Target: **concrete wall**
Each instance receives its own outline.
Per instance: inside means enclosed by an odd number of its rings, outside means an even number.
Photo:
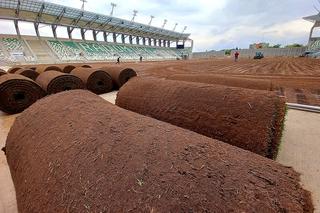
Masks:
[[[242,49],[237,51],[240,53],[240,57],[248,57],[252,58],[254,57],[256,52],[261,52],[263,53],[265,57],[276,57],[283,56],[292,57],[296,57],[301,55],[306,51],[306,47],[300,47],[296,48],[275,48],[255,49]],[[225,55],[224,56],[225,51],[215,51],[213,52],[197,52],[192,54],[194,59],[195,58],[209,58],[220,57],[224,57]],[[235,50],[231,52],[231,56],[233,56],[235,52]]]
[[[300,47],[296,48],[275,48],[257,49],[246,49],[238,50],[239,54],[240,52],[240,57],[246,57],[250,58],[254,57],[256,52],[261,52],[263,53],[265,57],[277,57],[281,56],[292,57],[296,57],[301,55],[306,51],[306,47]],[[236,52],[232,50],[231,55],[232,55]]]

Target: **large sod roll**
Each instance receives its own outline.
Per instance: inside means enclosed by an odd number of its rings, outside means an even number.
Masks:
[[[313,209],[309,193],[299,186],[299,175],[293,170],[268,159],[184,129],[116,107],[88,91],[77,91],[65,92],[42,99],[28,109],[17,118],[8,136],[6,143],[7,158],[15,187],[19,212],[26,212],[222,212],[312,212]]]
[[[111,92],[113,87],[112,79],[108,73],[104,71],[99,69],[77,67],[70,73],[78,77],[83,81],[86,86],[87,89],[97,94],[101,94]]]
[[[195,82],[211,84],[216,84],[229,86],[251,89],[273,91],[273,86],[271,80],[253,79],[242,77],[233,77],[217,75],[194,74],[175,74],[177,75],[172,75],[168,77],[168,79],[175,80],[185,81],[190,82]]]
[[[280,142],[285,112],[285,105],[284,101],[271,92],[245,89],[241,88],[178,81],[164,80],[153,78],[135,78],[126,84],[119,92],[117,96],[116,103],[120,107],[170,123],[222,141],[230,144],[269,158],[275,158],[277,153],[278,146]]]
[[[0,70],[0,76],[3,75],[7,74],[7,72],[1,69]]]
[[[49,72],[44,72],[40,74],[36,80],[37,82],[48,94],[52,94],[68,90],[80,89],[84,89],[84,85],[81,79],[73,75],[69,74],[67,74],[55,71],[47,71]]]
[[[39,73],[34,70],[28,68],[26,69],[20,69],[15,72],[15,74],[19,74],[29,78],[33,80],[37,80],[36,79],[39,75]]]
[[[12,74],[21,69],[23,69],[23,67],[19,67],[16,66],[12,67],[10,69],[9,68],[7,72]]]
[[[27,108],[39,99],[46,95],[39,85],[30,79],[21,75],[15,74],[8,74],[0,76],[0,110],[5,112],[9,114],[13,114],[22,112],[23,110]]]
[[[114,89],[118,89],[122,87],[130,78],[137,76],[136,72],[133,69],[129,68],[124,68],[120,66],[108,66],[110,67],[106,67],[100,68],[103,70],[107,72],[111,77],[113,81]]]
[[[49,71],[55,71],[62,72],[61,68],[59,66],[53,65],[38,65],[36,69],[37,72],[40,73],[46,72]]]
[[[73,65],[61,65],[59,66],[63,73],[69,73],[77,67]]]

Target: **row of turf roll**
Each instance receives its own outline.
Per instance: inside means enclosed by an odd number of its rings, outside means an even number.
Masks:
[[[120,67],[121,66],[112,66],[95,69],[88,65],[75,66],[73,65],[29,65],[31,66],[18,67],[14,67],[8,70],[8,72],[2,71],[0,73],[0,95],[1,99],[0,104],[0,109],[5,112],[11,114],[19,113],[31,105],[37,100],[45,95],[49,95],[68,90],[82,89],[86,89],[98,94],[108,93],[115,89],[118,89],[132,77],[137,75],[133,69]],[[38,88],[38,94],[34,95],[34,88]],[[34,98],[27,98],[33,94]],[[28,82],[23,84],[20,82]]]
[[[167,80],[148,77],[139,77],[131,80],[119,90],[116,101],[117,105],[125,109],[136,112],[143,115],[149,116],[198,133],[250,151],[265,157],[273,159],[277,156],[278,149],[281,139],[286,109],[285,101],[273,92],[267,91],[246,89],[234,87],[228,87],[219,85]]]
[[[74,90],[60,93],[43,98],[23,112],[14,122],[6,141],[6,154],[14,184],[19,212],[246,212],[250,213],[259,212],[314,212],[310,193],[302,188],[299,182],[299,174],[292,169],[269,159],[177,126],[132,112],[109,103],[97,95],[85,90]],[[166,113],[176,120],[185,114],[184,122],[199,124],[199,121],[216,126],[213,120],[220,112],[226,113],[229,109],[221,109],[209,106],[223,97],[217,91],[226,92],[225,100],[230,106],[230,113],[216,121],[223,125],[227,122],[244,124],[242,120],[248,115],[248,120],[254,121],[247,109],[242,111],[247,107],[254,112],[265,100],[244,99],[244,106],[238,105],[242,110],[233,113],[234,91],[240,98],[243,91],[238,92],[232,89],[221,89],[205,85],[197,85],[189,84],[187,88],[177,83],[135,78],[121,89],[117,101],[118,105],[129,107],[133,102],[138,106],[137,100],[141,101],[153,116],[150,106],[161,105],[157,108],[162,117]],[[238,133],[235,129],[230,129],[235,139],[246,129],[240,126]],[[187,103],[185,98],[188,94],[191,107],[186,107]],[[203,100],[204,96],[215,99],[207,101]],[[257,131],[253,138],[262,136]],[[175,106],[173,98],[178,99]],[[217,135],[220,131],[212,129]],[[141,90],[148,95],[143,96]],[[195,89],[201,93],[195,94]],[[161,95],[157,94],[162,88]],[[250,124],[246,130],[250,131]],[[267,99],[274,98],[269,95]],[[211,92],[219,97],[214,97]],[[198,127],[206,128],[206,125]]]

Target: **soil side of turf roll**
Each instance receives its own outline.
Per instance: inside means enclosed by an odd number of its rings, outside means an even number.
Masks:
[[[61,93],[44,98],[29,108],[17,118],[8,136],[6,143],[7,158],[16,191],[18,208],[22,212],[122,212],[126,211],[141,212],[313,212],[310,193],[300,187],[298,173],[273,161],[238,148],[178,127],[122,109],[87,91],[76,90]]]
[[[55,71],[62,72],[61,68],[57,65],[38,65],[36,69],[36,71],[40,74],[44,72],[51,71]]]
[[[38,76],[39,76],[39,73],[34,70],[28,68],[26,69],[20,69],[15,72],[15,74],[19,74],[29,78],[35,81]]]
[[[62,71],[64,73],[72,73],[70,72],[76,68],[76,66],[68,64],[69,65],[59,65],[59,67]]]
[[[40,74],[36,80],[36,81],[47,93],[48,94],[52,94],[57,93],[68,90],[82,89],[85,87],[81,79],[73,75],[55,71],[48,71]]]
[[[111,76],[106,72],[102,70],[98,69],[90,68],[85,68],[79,67],[74,69],[71,73],[71,74],[76,76],[80,78],[84,83],[85,84],[87,89],[96,94],[102,94],[106,93],[111,92],[113,88],[113,84]]]
[[[100,69],[103,70],[107,72],[111,77],[113,81],[113,83],[114,89],[118,89],[120,88],[128,81],[132,78],[138,75],[136,73],[133,69],[120,66],[107,66],[109,67],[104,67]]]
[[[23,69],[23,67],[19,67],[15,66],[13,67],[10,68],[10,70],[9,68],[7,72],[13,74],[18,70],[21,69]]]
[[[116,103],[120,107],[176,125],[196,132],[204,135],[253,152],[262,156],[270,158],[276,158],[273,153],[277,153],[277,149],[280,142],[279,136],[282,131],[282,124],[284,120],[285,102],[272,92],[246,89],[234,87],[177,81],[141,77],[133,79],[121,88],[117,96]]]
[[[218,75],[193,74],[179,74],[175,75],[170,75],[167,79],[173,80],[177,80],[190,82],[194,82],[210,84],[215,84],[224,85],[228,86],[245,88],[249,89],[262,90],[272,91],[273,90],[273,86],[270,80],[253,79],[242,77],[229,77]]]
[[[7,74],[7,72],[1,69],[0,70],[0,76],[3,75]]]
[[[0,110],[6,113],[10,114],[14,114],[22,112],[23,110],[27,108],[39,99],[43,97],[45,93],[39,85],[35,82],[28,78],[21,75],[15,74],[8,74],[0,76]]]

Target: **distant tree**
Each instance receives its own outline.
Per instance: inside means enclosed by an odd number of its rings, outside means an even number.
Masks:
[[[225,50],[225,55],[231,55],[231,51],[233,50],[229,49],[227,50]]]
[[[293,44],[285,46],[287,48],[301,47],[305,46],[304,45],[295,43],[296,44]]]
[[[281,46],[281,44],[278,44],[271,46],[271,48],[280,48]]]

